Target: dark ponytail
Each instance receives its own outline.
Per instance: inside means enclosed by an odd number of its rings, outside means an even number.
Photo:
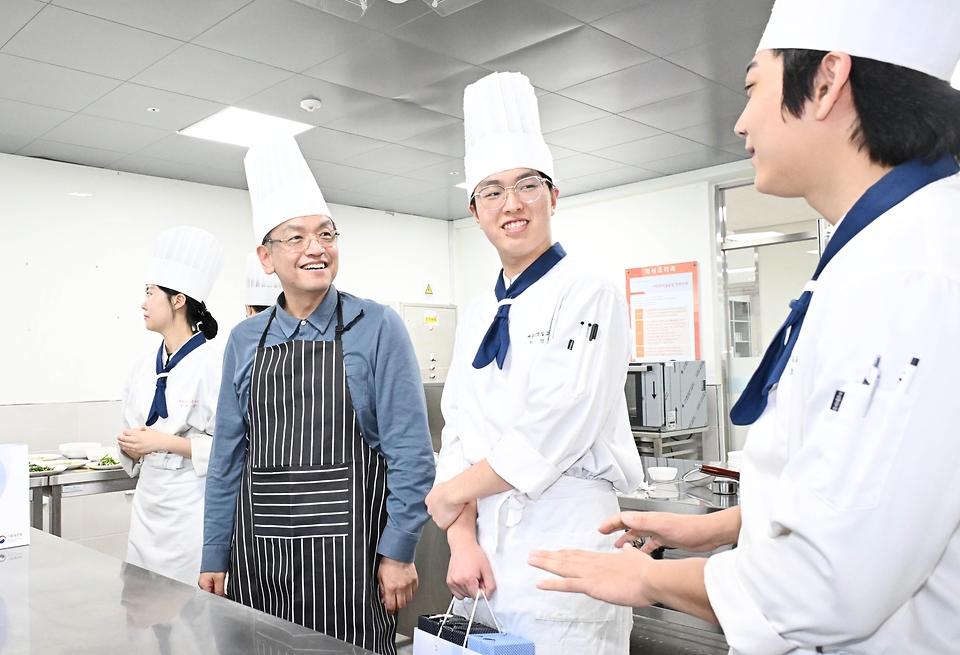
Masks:
[[[186,317],[192,329],[196,331],[202,331],[207,340],[211,340],[215,338],[218,332],[218,323],[206,307],[205,303],[196,300],[186,295],[174,290],[160,286],[159,288],[166,294],[171,301],[177,295],[184,295],[186,302],[185,306],[186,310]]]

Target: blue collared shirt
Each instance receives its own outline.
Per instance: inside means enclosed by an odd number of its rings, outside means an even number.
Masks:
[[[422,527],[428,519],[424,499],[434,483],[435,468],[422,383],[410,336],[399,315],[383,305],[340,292],[344,325],[348,324],[363,310],[364,316],[342,335],[347,382],[362,434],[368,445],[385,458],[387,466],[387,523],[378,547],[379,554],[398,561],[412,562]],[[204,541],[201,565],[202,572],[227,571],[238,494],[246,455],[250,376],[256,349],[270,316],[269,309],[238,324],[232,331],[226,345],[214,436],[205,489]],[[279,306],[266,338],[265,347],[295,339],[329,341],[335,339],[337,290],[333,286],[315,311],[305,320],[295,318]]]

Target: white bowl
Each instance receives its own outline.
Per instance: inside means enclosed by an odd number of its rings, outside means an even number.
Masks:
[[[675,479],[677,475],[678,469],[674,467],[647,467],[647,473],[651,480],[662,483],[671,481]]]
[[[89,448],[85,451],[86,455],[86,459],[96,463],[105,456],[109,456],[118,461],[119,461],[118,447],[97,447],[95,448]]]
[[[79,459],[86,458],[86,453],[87,449],[102,447],[100,442],[72,442],[72,443],[59,444],[59,450],[64,457],[71,459]]]

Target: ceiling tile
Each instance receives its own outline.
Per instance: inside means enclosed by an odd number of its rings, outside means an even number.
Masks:
[[[718,38],[719,34],[740,30],[746,27],[766,24],[774,0],[727,0],[723,2],[712,0],[658,0],[613,14],[594,22],[593,26],[649,52],[662,56],[683,50]]]
[[[291,76],[287,71],[186,43],[179,49],[136,76],[130,81],[140,84],[225,104],[233,104]]]
[[[167,136],[169,131],[85,115],[77,114],[43,135],[45,140],[103,149],[126,153],[133,153]]]
[[[295,75],[280,82],[235,104],[239,107],[309,124],[326,125],[340,118],[364,112],[386,107],[390,101],[375,95],[303,75]],[[316,98],[321,100],[322,106],[314,112],[307,112],[299,104],[305,98]]]
[[[366,193],[362,193],[354,191],[335,189],[330,189],[329,192],[325,192],[325,198],[327,202],[355,207],[359,207],[387,211],[393,211],[395,200]],[[343,238],[340,241],[341,246],[340,250],[343,254]],[[348,234],[344,237],[349,238]]]
[[[743,90],[746,67],[752,59],[764,29],[762,24],[732,34],[724,38],[712,41],[663,57],[680,66],[721,84],[726,85],[738,90]]]
[[[378,36],[377,32],[352,22],[289,0],[255,0],[193,40],[195,44],[291,71],[300,72]]]
[[[735,133],[734,129],[738,118],[736,115],[730,117],[675,131],[680,136],[716,148],[736,148],[740,154],[746,155],[744,139]]]
[[[399,101],[389,101],[384,105],[380,106],[337,119],[328,124],[330,128],[395,143],[458,122],[456,118],[441,114]]]
[[[703,145],[680,137],[673,134],[663,134],[595,151],[594,155],[632,165],[642,165],[649,161],[653,161],[674,155],[678,155],[703,150]]]
[[[660,130],[622,117],[613,115],[547,134],[543,137],[547,143],[582,152],[590,152],[603,148],[660,134]]]
[[[568,181],[563,181],[562,189],[560,187],[560,199],[558,203],[558,208],[562,209],[564,200],[570,197],[591,191],[590,187],[582,186]]]
[[[0,124],[4,133],[31,138],[38,138],[72,116],[70,112],[12,101],[0,99]]]
[[[616,169],[573,178],[569,181],[575,186],[589,190],[605,189],[646,180],[662,176],[659,173],[636,167],[627,166]],[[561,193],[564,192],[566,181],[561,178],[560,183]]]
[[[653,55],[589,26],[584,25],[483,64],[486,68],[502,71],[519,71],[526,75],[536,87],[551,91],[558,90],[651,60]]]
[[[664,60],[658,59],[571,87],[560,92],[564,96],[618,114],[628,110],[705,88],[711,84],[708,80]]]
[[[466,194],[461,188],[445,188],[397,201],[394,205],[395,211],[403,213],[431,218],[450,220],[471,216]]]
[[[367,185],[388,178],[387,174],[356,167],[308,159],[307,161],[322,191],[326,194],[328,188],[346,191],[352,191],[361,186]]]
[[[358,22],[359,25],[385,33],[389,32],[406,23],[432,11],[426,3],[413,1],[409,1],[399,4],[388,2],[378,2],[370,6]]]
[[[96,167],[104,167],[124,157],[124,153],[70,144],[52,142],[38,139],[33,141],[16,153],[22,156],[36,157],[58,161]]]
[[[579,152],[547,143],[548,147],[555,161],[580,154]]]
[[[108,169],[171,179],[185,179],[202,171],[201,167],[178,162],[174,162],[136,155],[130,155],[108,165]]]
[[[444,127],[414,137],[403,141],[402,144],[411,147],[461,159],[465,156],[465,146],[464,127],[462,122],[456,122]]]
[[[448,158],[438,154],[395,144],[393,144],[344,160],[345,164],[393,175],[400,175],[446,161]]]
[[[15,153],[30,143],[33,139],[33,138],[20,135],[14,135],[0,131],[0,152],[11,154]]]
[[[247,189],[245,174],[215,169],[208,169],[202,168],[189,174],[184,179],[188,181],[230,188],[243,189]]]
[[[742,159],[730,153],[710,148],[702,148],[700,150],[645,163],[643,167],[665,174],[674,174],[704,168],[711,166],[728,163]]]
[[[0,97],[32,104],[76,112],[118,86],[120,82],[112,79],[0,53]]]
[[[601,173],[615,169],[623,168],[624,164],[588,154],[578,154],[555,162],[555,174],[558,181],[576,178],[597,173]]]
[[[336,163],[357,155],[388,145],[386,142],[321,127],[317,127],[297,136],[297,140],[304,157],[317,160]]]
[[[363,193],[369,193],[396,200],[402,199],[432,191],[442,189],[441,185],[426,181],[397,176],[390,176],[379,181],[357,187],[357,191]]]
[[[183,44],[179,41],[76,12],[49,5],[2,47],[3,52],[73,69],[119,79],[127,79],[164,57]]]
[[[407,172],[404,177],[423,180],[433,182],[443,187],[454,187],[457,183],[464,182],[465,178],[463,171],[463,160],[451,158],[427,167]]]
[[[164,0],[160,2],[154,0],[53,0],[52,4],[68,8],[122,24],[185,41],[192,39],[228,16],[251,0]]]
[[[173,134],[141,150],[137,154],[148,157],[189,164],[206,168],[213,168],[244,174],[243,158],[248,148],[177,134]]]
[[[673,131],[705,123],[715,119],[739,116],[745,106],[747,97],[717,84],[710,84],[707,88],[657,102],[624,112],[620,115],[666,131]]]
[[[394,30],[392,34],[399,38],[436,52],[442,53],[473,64],[479,65],[575,28],[582,23],[572,17],[534,0],[485,0],[444,18],[432,11]]]
[[[0,25],[0,48],[34,17],[46,4],[33,0],[4,0],[3,5],[3,21]]]
[[[131,83],[124,83],[92,104],[83,109],[83,114],[172,131],[180,130],[223,109],[226,105]],[[159,108],[160,112],[148,112],[147,108]]]
[[[477,67],[471,67],[454,75],[419,89],[402,94],[396,98],[411,103],[427,109],[463,119],[463,92],[467,86],[490,74],[488,69]]]
[[[591,0],[587,2],[583,0],[539,0],[544,4],[549,5],[583,22],[592,22],[606,16],[622,10],[634,7],[639,4],[646,4],[646,0]]]
[[[541,128],[544,134],[552,132],[612,115],[610,113],[589,105],[555,94],[546,94],[538,97],[538,103],[540,116]]]
[[[389,98],[394,98],[444,79],[470,68],[467,64],[454,58],[438,54],[388,35],[380,35],[375,39],[361,44],[306,71],[307,75]]]

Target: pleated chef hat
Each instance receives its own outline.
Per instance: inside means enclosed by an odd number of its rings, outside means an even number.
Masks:
[[[960,0],[777,0],[758,49],[801,49],[844,52],[850,55],[871,59],[908,68],[949,81],[960,59]]]
[[[161,233],[156,253],[150,265],[145,283],[169,288],[184,294],[200,302],[206,302],[216,279],[223,267],[223,248],[213,234],[195,227],[183,226],[170,229]]]
[[[264,272],[259,259],[255,253],[249,253],[247,257],[245,303],[252,306],[256,305],[267,306],[275,304],[282,287],[280,280],[275,274],[268,275]]]
[[[532,168],[554,178],[553,157],[542,136],[536,95],[527,77],[520,73],[493,73],[466,87],[464,92],[465,160],[465,174],[468,193],[472,195],[481,181],[492,174],[516,168]]]
[[[245,157],[244,163],[252,207],[254,232],[259,244],[274,228],[290,219],[302,216],[319,215],[331,216],[330,212],[314,176],[293,137],[283,137],[256,144],[250,147]]]

